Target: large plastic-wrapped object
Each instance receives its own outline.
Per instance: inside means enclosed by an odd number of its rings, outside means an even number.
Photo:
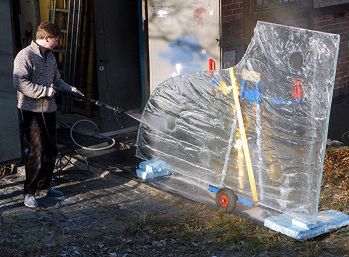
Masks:
[[[252,200],[251,179],[248,175],[244,147],[243,135],[239,128],[238,114],[241,110],[258,198],[258,204],[280,211],[290,213],[317,214],[321,183],[328,125],[339,45],[339,35],[330,34],[263,22],[258,22],[254,31],[254,36],[243,58],[233,69],[232,78],[229,70],[221,70],[215,73],[203,72],[170,78],[158,86],[149,99],[144,109],[137,139],[137,156],[147,160],[153,159],[164,161],[171,172],[217,187],[228,187],[239,195]],[[235,82],[239,91],[239,105],[234,100],[232,82]]]

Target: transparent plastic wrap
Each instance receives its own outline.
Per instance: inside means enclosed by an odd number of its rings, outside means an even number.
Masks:
[[[137,139],[137,156],[146,160],[154,159],[164,161],[170,171],[218,187],[228,187],[238,194],[251,199],[252,193],[243,150],[243,142],[237,115],[240,107],[243,119],[258,197],[258,204],[283,212],[309,214],[317,214],[329,118],[339,45],[339,35],[330,34],[263,22],[258,22],[254,31],[254,36],[243,58],[233,69],[236,84],[239,91],[239,106],[234,100],[230,70],[220,70],[214,73],[204,72],[170,78],[157,87],[149,99],[144,109]]]

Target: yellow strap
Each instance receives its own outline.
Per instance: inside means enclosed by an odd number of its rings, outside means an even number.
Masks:
[[[254,204],[258,204],[258,199],[255,180],[253,170],[247,139],[245,130],[244,125],[239,98],[237,85],[235,76],[233,68],[229,68],[230,77],[233,91],[233,95],[236,109],[239,126],[240,133],[243,145],[243,150],[248,173],[249,180],[252,196],[252,197]]]

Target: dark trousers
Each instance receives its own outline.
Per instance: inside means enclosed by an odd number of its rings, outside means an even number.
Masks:
[[[38,190],[49,189],[57,156],[56,135],[56,113],[38,113],[22,110],[20,110],[22,132],[26,139],[28,146],[28,152],[26,155],[25,172],[26,170],[26,179],[24,185],[24,194],[34,194]]]

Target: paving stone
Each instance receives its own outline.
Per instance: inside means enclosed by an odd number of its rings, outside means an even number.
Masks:
[[[63,219],[69,220],[73,219],[78,218],[84,215],[84,214],[79,211],[59,211],[61,212],[57,212],[56,215],[60,215],[65,218]]]
[[[38,215],[34,212],[21,212],[23,213],[18,213],[15,217],[17,220],[22,221],[26,220],[27,221],[32,220],[36,220],[38,219]]]
[[[2,216],[2,223],[6,224],[7,223],[17,223],[18,221],[16,217],[12,216]]]
[[[98,209],[90,208],[83,208],[85,209],[80,209],[79,213],[80,212],[83,215],[93,217],[98,216],[99,212],[99,210]]]
[[[56,188],[61,189],[67,198],[63,201],[56,201],[52,199],[44,197],[39,197],[38,200],[42,207],[34,210],[29,209],[23,205],[22,186],[23,188],[23,177],[19,176],[4,180],[0,180],[0,207],[2,211],[1,216],[1,227],[7,227],[25,240],[30,234],[43,234],[46,245],[50,245],[49,241],[55,240],[55,236],[63,238],[58,242],[64,244],[64,237],[73,236],[77,234],[94,233],[104,229],[108,230],[122,231],[130,226],[130,221],[138,217],[145,209],[157,211],[162,209],[161,204],[153,199],[153,196],[158,194],[158,190],[154,189],[135,180],[128,178],[122,177],[114,173],[106,173],[104,177],[95,177],[77,181],[70,181],[64,180],[64,173],[62,179],[56,178],[54,182]],[[51,242],[51,245],[56,244]]]

